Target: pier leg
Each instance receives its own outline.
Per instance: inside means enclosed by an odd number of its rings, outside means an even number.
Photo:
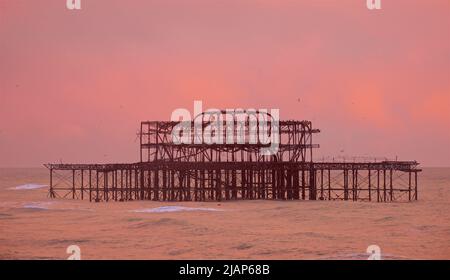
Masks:
[[[313,168],[311,168],[309,173],[310,175],[309,193],[309,200],[316,200],[316,194],[317,190],[316,185],[316,170]]]
[[[100,202],[99,191],[99,173],[97,169],[96,172],[96,195],[95,202]]]
[[[328,169],[328,200],[331,200],[331,169]]]
[[[369,201],[373,200],[371,198],[371,190],[372,192],[371,187],[371,171],[369,168],[368,173],[368,193]]]
[[[55,193],[53,187],[53,170],[51,167],[50,172],[50,193],[49,191],[50,198],[55,198]]]
[[[72,199],[75,199],[75,194],[76,190],[75,189],[75,171],[73,168],[72,173]]]
[[[394,200],[393,185],[393,171],[394,170],[390,169],[390,176],[389,174],[390,180],[390,201],[392,202]]]
[[[305,175],[305,171],[303,166],[302,168],[302,200],[305,200],[306,199],[306,195],[305,191],[306,193],[305,187],[306,189],[305,183],[306,185]]]
[[[89,169],[89,200],[91,203],[92,199],[92,171],[93,170]]]
[[[344,200],[348,200],[348,171],[346,168],[344,171]]]
[[[84,170],[81,170],[81,200],[85,199],[84,198]]]
[[[417,183],[418,185],[417,175],[417,171],[414,172],[415,176],[415,200],[418,200],[418,187]]]

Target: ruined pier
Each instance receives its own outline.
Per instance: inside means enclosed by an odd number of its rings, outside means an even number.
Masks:
[[[139,134],[140,146],[140,161],[135,163],[111,164],[45,164],[50,173],[49,196],[53,198],[64,198],[88,200],[97,202],[143,200],[166,201],[213,201],[262,199],[285,200],[341,200],[386,202],[418,200],[418,174],[420,170],[416,161],[383,161],[321,162],[313,161],[313,149],[320,147],[313,143],[313,134],[321,132],[313,127],[310,121],[279,121],[279,140],[278,151],[272,155],[264,155],[259,152],[269,144],[243,142],[218,144],[174,143],[172,131],[181,122],[147,121],[141,123]],[[248,136],[251,124],[248,120],[242,127],[244,135]],[[201,127],[207,127],[208,123],[203,122]],[[194,120],[190,125],[194,130]],[[230,133],[236,134],[236,129]]]

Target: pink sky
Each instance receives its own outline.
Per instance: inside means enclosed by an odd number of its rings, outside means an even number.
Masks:
[[[205,108],[278,108],[282,119],[309,119],[323,132],[315,139],[322,145],[316,156],[370,156],[417,160],[424,166],[450,166],[450,0],[382,0],[382,11],[367,10],[365,0],[334,1],[330,0],[251,0],[159,0],[82,0],[82,11],[66,10],[65,0],[0,0],[0,167],[30,167],[49,162],[132,162],[138,160],[138,146],[135,135],[141,120],[168,120],[172,111],[177,108],[193,109],[193,100],[202,100]]]

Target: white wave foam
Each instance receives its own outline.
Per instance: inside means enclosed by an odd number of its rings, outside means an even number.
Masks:
[[[59,203],[56,207],[52,207],[57,203],[53,202],[47,202],[43,201],[41,202],[29,202],[25,203],[18,207],[18,208],[31,209],[44,210],[65,211],[88,211],[92,212],[95,210],[86,208],[69,207],[65,207]]]
[[[334,259],[343,260],[367,260],[370,255],[371,254],[363,253],[340,253],[342,254],[337,254],[328,256],[320,259],[329,260],[336,260]],[[407,257],[385,253],[381,252],[381,259],[394,260],[404,260],[408,259]]]
[[[31,190],[43,188],[48,187],[48,185],[36,184],[34,184],[30,183],[32,184],[28,184],[20,185],[12,188],[10,189],[17,190]]]
[[[163,207],[151,208],[147,208],[143,209],[133,210],[133,212],[144,213],[162,213],[171,212],[190,211],[224,211],[220,209],[210,208],[196,208],[192,207],[172,206],[161,206]]]
[[[22,207],[26,209],[34,209],[47,210],[51,209],[48,207],[54,203],[51,202],[31,202],[27,203],[24,203]]]

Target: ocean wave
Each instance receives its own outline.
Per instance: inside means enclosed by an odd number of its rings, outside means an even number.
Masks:
[[[38,184],[31,184],[33,183],[28,184],[20,185],[9,189],[16,190],[31,190],[43,188],[48,187],[48,185]]]
[[[146,208],[142,209],[132,210],[132,212],[145,213],[162,213],[171,212],[190,211],[222,211],[224,210],[213,208],[202,208],[198,207],[194,208],[194,207],[173,206],[172,206],[161,206],[163,207],[150,208]]]
[[[22,208],[29,209],[46,210],[50,210],[49,206],[55,203],[51,202],[30,202],[28,203],[23,204]]]
[[[319,259],[328,260],[366,260],[369,258],[370,254],[366,253],[342,253],[340,254],[336,254],[321,258]],[[386,260],[407,260],[408,258],[404,256],[395,255],[387,253],[381,253],[381,259]]]
[[[95,210],[86,208],[69,207],[65,207],[59,203],[54,207],[52,206],[55,206],[56,202],[47,202],[43,201],[41,202],[29,202],[21,204],[19,207],[14,207],[16,208],[29,209],[38,210],[42,210],[63,211],[89,211],[91,212]]]

